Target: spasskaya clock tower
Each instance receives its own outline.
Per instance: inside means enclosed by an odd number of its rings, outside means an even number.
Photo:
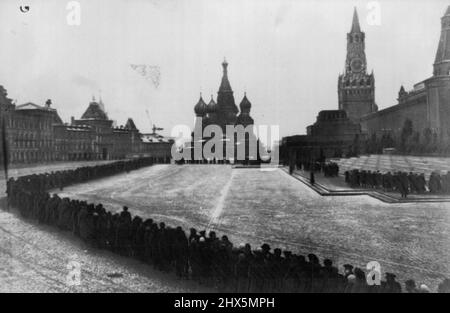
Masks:
[[[365,52],[365,33],[361,31],[357,11],[355,7],[351,31],[347,35],[347,54],[344,74],[339,76],[338,83],[339,109],[347,111],[347,116],[353,120],[357,121],[363,116],[377,111],[378,109],[375,103],[375,84],[373,72],[367,75],[367,64]]]

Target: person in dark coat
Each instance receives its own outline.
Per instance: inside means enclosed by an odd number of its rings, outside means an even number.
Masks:
[[[381,292],[386,293],[401,293],[402,289],[400,283],[399,283],[395,280],[396,276],[395,274],[389,273],[385,273],[386,281],[382,281],[381,284]]]

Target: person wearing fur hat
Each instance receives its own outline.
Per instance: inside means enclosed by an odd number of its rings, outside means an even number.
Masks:
[[[381,292],[384,293],[401,293],[402,289],[401,288],[400,282],[399,284],[396,280],[395,281],[396,275],[388,272],[388,273],[385,274],[386,280],[381,282]]]

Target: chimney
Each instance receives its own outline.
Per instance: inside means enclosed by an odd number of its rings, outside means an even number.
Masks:
[[[72,115],[71,117],[71,125],[74,125],[75,123],[75,119]]]

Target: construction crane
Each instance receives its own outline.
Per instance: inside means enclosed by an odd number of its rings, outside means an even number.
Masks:
[[[149,123],[150,127],[152,125],[149,113],[149,112],[147,109],[145,110]]]
[[[156,131],[161,131],[165,128],[157,127],[154,123],[152,128],[154,136],[156,133]]]
[[[154,124],[153,123],[152,129],[153,133],[151,134],[156,135],[156,131],[162,131],[164,128],[159,127]],[[152,125],[149,113],[147,109],[146,110],[145,109],[146,113],[150,126],[151,125]]]

